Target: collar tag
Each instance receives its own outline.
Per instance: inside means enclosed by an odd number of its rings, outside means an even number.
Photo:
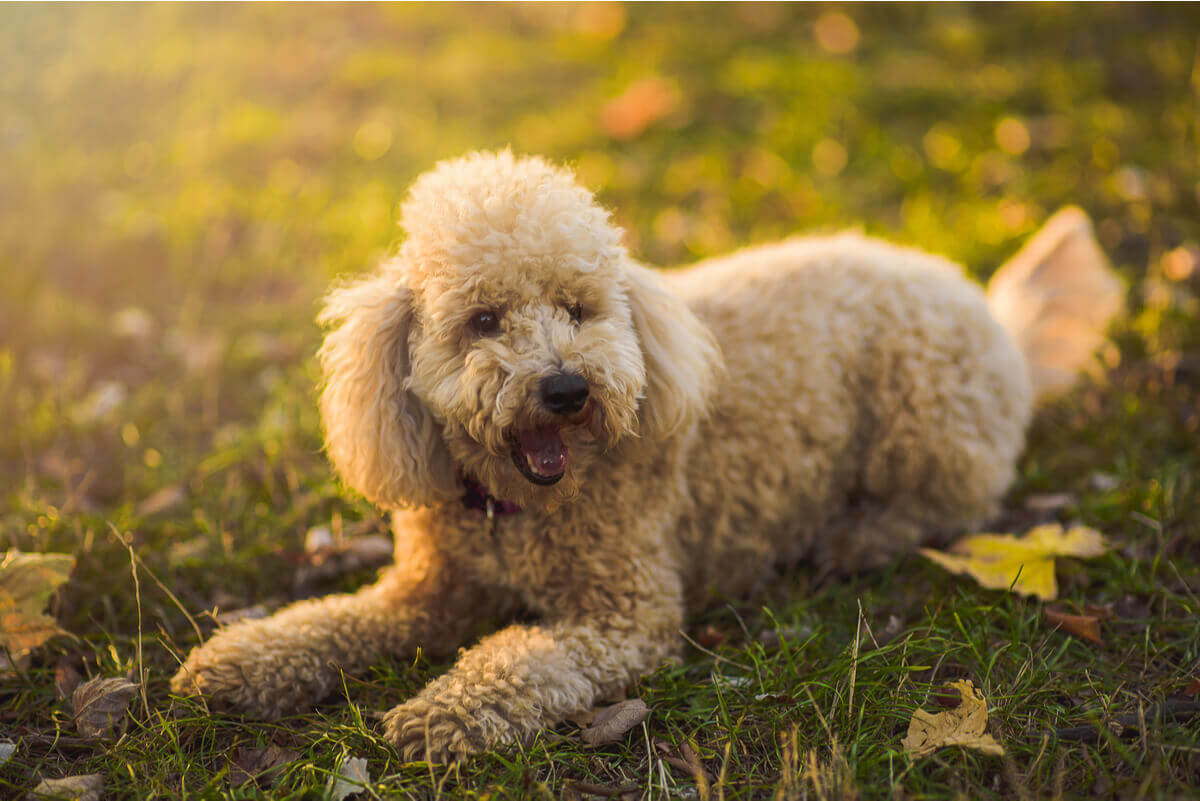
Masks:
[[[470,479],[464,479],[464,494],[461,500],[466,508],[483,513],[490,522],[498,517],[515,514],[521,511],[520,507],[513,503],[497,499],[492,496],[478,483]]]

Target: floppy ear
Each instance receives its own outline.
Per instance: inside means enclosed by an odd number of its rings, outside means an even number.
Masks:
[[[397,274],[386,271],[332,290],[317,322],[332,327],[318,354],[324,370],[324,384],[320,400],[320,411],[326,435],[327,453],[346,482],[368,499],[384,507],[425,505],[454,495],[456,484],[453,466],[439,426],[419,399],[407,389],[410,366],[408,343],[413,314],[411,294]]]
[[[723,369],[722,356],[713,336],[680,299],[673,295],[652,270],[628,261],[625,271],[633,322],[641,344],[646,373],[647,385],[640,412],[642,436],[653,439],[663,439],[683,429],[707,413],[717,376]]]

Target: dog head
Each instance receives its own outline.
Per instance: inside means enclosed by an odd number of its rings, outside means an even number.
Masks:
[[[525,506],[551,507],[576,495],[600,455],[629,437],[653,444],[690,425],[707,407],[720,356],[709,332],[652,272],[629,261],[608,215],[569,173],[535,158],[517,158],[507,153],[474,155],[441,164],[417,180],[401,211],[407,236],[396,256],[373,275],[333,290],[319,321],[332,328],[319,354],[326,376],[320,403],[329,454],[346,482],[383,507],[426,505],[461,497],[464,477],[480,482],[494,496]]]

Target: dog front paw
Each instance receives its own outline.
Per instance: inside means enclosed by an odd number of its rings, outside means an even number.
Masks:
[[[202,696],[214,710],[240,713],[266,720],[274,720],[306,704],[318,702],[330,690],[333,668],[303,654],[276,653],[267,648],[245,648],[236,636],[228,637],[223,634],[192,652],[170,682],[171,692],[181,696]]]
[[[486,740],[483,728],[460,712],[450,709],[418,696],[393,708],[383,718],[385,738],[394,745],[403,760],[447,763],[461,760],[485,750],[489,744]]]

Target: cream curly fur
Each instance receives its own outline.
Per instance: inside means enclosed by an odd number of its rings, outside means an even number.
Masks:
[[[917,542],[985,521],[1012,480],[1046,353],[1052,351],[1055,383],[1078,370],[1119,304],[1120,290],[1091,241],[1087,218],[1070,210],[994,283],[1008,331],[993,315],[983,291],[946,260],[854,235],[788,240],[662,275],[632,262],[606,212],[562,169],[504,152],[446,162],[418,180],[402,210],[407,237],[397,257],[370,276],[332,291],[320,320],[332,328],[320,353],[326,379],[320,403],[330,457],[348,484],[395,514],[396,562],[379,583],[356,594],[299,603],[271,618],[232,626],[192,653],[171,683],[175,693],[200,692],[217,704],[270,718],[319,700],[336,686],[340,672],[416,651],[452,654],[477,623],[523,609],[541,622],[507,627],[462,651],[452,669],[385,716],[385,733],[405,758],[453,759],[523,739],[615,693],[677,651],[684,614],[716,597],[750,593],[782,562],[808,558],[822,571],[850,571],[876,566]],[[568,458],[563,478],[551,486],[536,485],[517,468],[525,430],[556,429]],[[539,380],[563,372],[585,377],[590,397],[579,413],[554,415],[539,398]],[[1067,359],[1054,327],[1080,327],[1068,304],[1041,303],[1054,314],[1019,314],[1022,298],[1076,297],[1090,332]],[[462,503],[467,479],[522,510],[492,518]],[[1068,252],[1078,262],[1069,269],[1043,270],[1049,254]],[[482,334],[472,318],[494,310],[499,328]]]

